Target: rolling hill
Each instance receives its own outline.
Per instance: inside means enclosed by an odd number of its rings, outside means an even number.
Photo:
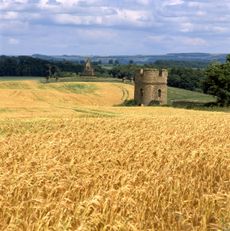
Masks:
[[[116,60],[121,64],[128,64],[130,60],[137,64],[141,64],[152,63],[158,60],[163,60],[184,61],[198,61],[208,63],[213,61],[217,61],[224,62],[226,58],[226,54],[219,54],[199,53],[170,53],[172,54],[158,55],[138,55],[128,56],[124,55],[116,56],[90,56],[91,60],[96,62],[100,60],[103,64],[107,64],[110,60]],[[61,55],[55,56],[49,55],[35,54],[31,56],[37,58],[38,58],[46,60],[67,61],[73,61],[78,62],[86,59],[87,57],[86,56],[74,55]]]

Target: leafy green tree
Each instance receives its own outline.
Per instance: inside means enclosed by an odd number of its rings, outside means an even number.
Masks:
[[[133,60],[129,60],[129,64],[134,64],[134,61]]]
[[[194,91],[202,91],[202,81],[203,81],[205,77],[205,73],[204,70],[200,69],[187,68],[183,67],[174,67],[170,69],[169,68],[168,85],[171,86],[181,88]]]
[[[230,61],[230,53],[228,56],[227,54],[226,61],[228,64]]]
[[[203,84],[203,88],[204,92],[213,95],[217,97],[217,101],[218,105],[223,106],[229,106],[230,104],[230,55],[228,55],[225,64],[214,63],[209,66],[206,71],[206,78]]]
[[[132,79],[135,75],[135,73],[140,67],[136,65],[118,65],[116,66],[110,70],[109,69],[109,74],[114,77],[117,78],[121,78],[121,79],[125,77],[125,78],[130,79]]]
[[[113,60],[114,59],[110,59],[108,62],[108,64],[112,65],[114,63]]]
[[[116,59],[114,62],[115,65],[119,65],[119,61]]]

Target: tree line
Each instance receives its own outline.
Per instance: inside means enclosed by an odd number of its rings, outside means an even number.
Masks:
[[[169,69],[168,70],[169,74],[168,79],[168,85],[174,87],[181,88],[194,91],[202,91],[202,82],[204,81],[205,75],[205,69],[198,69],[189,67],[176,67],[168,68],[166,67],[168,66],[163,66],[164,69],[165,68]],[[139,66],[131,64],[127,65],[120,65],[116,66],[110,70],[109,69],[108,74],[114,77],[119,78],[125,78],[129,79],[133,78],[134,75],[135,77],[135,72],[144,67],[151,68],[163,68],[159,66],[155,63],[151,65],[149,65]]]
[[[77,63],[64,61],[49,61],[36,58],[34,58],[27,56],[16,56],[18,57],[10,56],[0,56],[0,76],[34,76],[45,77],[54,72],[69,72],[80,73],[82,72],[84,68],[84,64]]]
[[[46,77],[50,76],[57,77],[63,77],[66,75],[78,74],[83,72],[84,66],[84,61],[79,62],[61,61],[53,61],[43,60],[38,58],[34,58],[29,56],[0,56],[0,76],[42,76]],[[181,62],[184,64],[180,67],[181,61],[157,61],[151,65],[146,65],[143,67],[168,68],[169,72],[168,84],[170,86],[182,88],[190,90],[201,90],[201,86],[205,75],[204,73],[204,69],[199,69],[187,67],[189,65],[194,65],[194,62],[190,63],[185,64],[187,62]],[[118,78],[125,78],[130,79],[134,77],[137,70],[142,67],[132,63],[128,65],[120,65],[116,63],[111,69],[107,69],[102,67],[99,61],[93,63],[96,73],[101,76],[108,76]]]

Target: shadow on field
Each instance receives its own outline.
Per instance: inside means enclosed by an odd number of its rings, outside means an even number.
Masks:
[[[230,107],[222,107],[218,106],[218,104],[214,102],[203,102],[197,101],[179,100],[172,100],[170,104],[165,105],[161,105],[157,104],[150,105],[147,107],[168,107],[185,109],[192,110],[210,111],[225,112],[230,112]],[[133,99],[129,100],[126,100],[121,104],[117,106],[132,107],[138,107],[140,106],[136,104],[138,103]]]

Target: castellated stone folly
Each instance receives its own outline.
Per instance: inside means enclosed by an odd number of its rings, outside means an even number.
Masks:
[[[94,76],[95,75],[93,66],[92,65],[91,60],[88,58],[85,63],[85,65],[83,75],[86,76]]]
[[[167,104],[167,83],[168,71],[164,69],[160,70],[154,69],[149,69],[142,69],[136,73],[135,80],[135,87],[134,98],[138,104],[139,105],[144,105],[146,106],[151,105],[158,104],[162,105]]]

